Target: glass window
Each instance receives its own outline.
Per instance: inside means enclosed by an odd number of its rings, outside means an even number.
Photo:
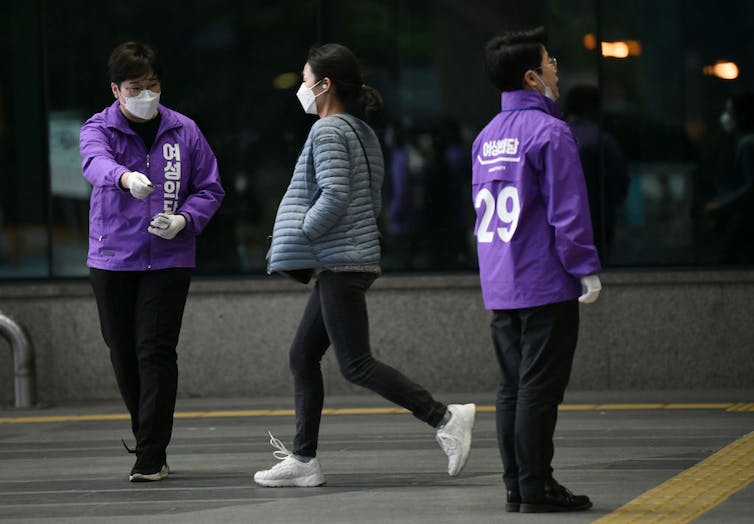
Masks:
[[[333,23],[327,26],[326,39],[346,43],[357,53],[365,66],[366,81],[380,91],[386,103],[386,116],[377,131],[382,135],[386,165],[381,226],[384,236],[383,268],[387,271],[439,271],[476,269],[476,243],[473,234],[475,212],[471,200],[471,171],[470,146],[477,132],[499,109],[499,98],[484,73],[483,52],[485,42],[504,27],[522,28],[543,24],[544,2],[482,1],[478,0],[462,2],[421,0],[389,3],[374,0],[359,2],[326,2]]]
[[[44,24],[47,40],[50,105],[49,112],[55,276],[87,275],[86,265],[89,186],[82,178],[78,146],[78,128],[91,116],[113,102],[106,66],[110,51],[121,42],[131,39],[147,41],[158,51],[164,66],[161,102],[196,121],[216,154],[227,199],[198,240],[198,273],[215,274],[263,271],[268,240],[278,201],[287,186],[293,165],[311,123],[297,104],[295,93],[309,46],[315,41],[315,4],[311,1],[251,3],[228,0],[212,2],[133,2],[126,4],[80,2],[77,9],[69,3],[46,2]],[[91,30],[107,20],[108,31]]]
[[[304,114],[294,96],[309,46],[332,41],[348,44],[362,60],[366,82],[380,90],[386,104],[385,118],[374,126],[382,141],[386,162],[382,222],[385,271],[475,271],[474,209],[470,200],[470,142],[499,108],[499,98],[484,73],[483,46],[490,37],[502,30],[546,25],[550,33],[549,50],[558,60],[562,110],[580,144],[597,245],[605,267],[751,265],[754,260],[752,201],[752,103],[754,54],[747,23],[754,14],[754,3],[738,1],[628,0],[620,3],[597,0],[470,1],[288,0],[276,2],[190,1],[107,3],[14,0],[0,5],[0,45],[8,51],[8,65],[0,73],[0,278],[86,276],[89,186],[81,175],[77,133],[85,120],[113,102],[105,65],[110,52],[120,42],[135,38],[153,44],[165,64],[161,101],[196,121],[216,153],[226,194],[225,202],[198,241],[198,274],[262,274],[275,212],[314,117]]]
[[[380,90],[386,100],[387,118],[376,126],[384,142],[387,167],[382,227],[385,232],[385,266],[386,271],[470,269],[474,267],[473,210],[470,201],[468,149],[477,129],[497,111],[498,99],[484,76],[482,53],[484,42],[505,24],[523,27],[541,23],[542,2],[533,2],[524,7],[508,2],[512,10],[501,9],[500,2],[476,1],[348,2],[344,1],[245,3],[226,0],[218,2],[137,2],[124,6],[102,3],[74,9],[68,4],[45,2],[45,22],[50,90],[49,118],[55,276],[86,275],[88,186],[81,178],[75,131],[87,118],[113,101],[104,67],[111,48],[127,39],[145,39],[159,51],[165,66],[161,101],[197,121],[216,153],[227,197],[220,211],[198,240],[198,273],[263,273],[268,240],[278,203],[287,186],[297,155],[314,120],[303,112],[294,97],[308,49],[317,42],[338,41],[350,46],[363,62],[367,82]],[[89,30],[107,18],[108,32]]]
[[[748,34],[754,11],[754,4],[737,1],[666,1],[635,0],[617,3],[601,1],[601,81],[604,133],[624,154],[631,180],[625,197],[607,205],[605,223],[610,242],[608,260],[610,265],[637,266],[754,264],[754,222],[752,188],[754,169],[744,158],[754,158],[754,112],[751,95],[736,95],[754,89],[754,44]],[[727,132],[720,123],[721,114],[737,99],[739,126]],[[611,195],[605,195],[605,203],[611,202]],[[606,172],[606,182],[613,173]]]
[[[39,12],[37,3],[14,1],[0,3],[0,49],[7,50],[0,73],[0,279],[46,277],[49,273],[49,260],[47,218],[47,182],[45,164],[47,158],[43,108],[40,102],[43,98],[42,59],[38,29]]]

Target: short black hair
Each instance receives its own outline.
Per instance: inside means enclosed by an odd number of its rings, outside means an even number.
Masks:
[[[523,77],[526,71],[540,67],[544,48],[547,42],[547,34],[543,26],[528,30],[507,32],[494,37],[488,41],[485,47],[485,65],[488,76],[493,85],[501,91],[510,91],[523,89]]]
[[[129,79],[139,78],[151,73],[154,73],[158,80],[162,78],[163,69],[153,48],[146,43],[130,41],[121,44],[113,50],[108,61],[108,72],[110,81],[118,85]]]

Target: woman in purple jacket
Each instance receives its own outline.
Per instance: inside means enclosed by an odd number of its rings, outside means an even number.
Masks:
[[[538,512],[586,510],[592,505],[587,496],[572,494],[552,477],[553,438],[558,408],[568,382],[578,334],[579,304],[594,302],[600,293],[600,262],[594,245],[586,189],[576,144],[554,101],[558,95],[557,61],[547,53],[543,28],[521,33],[508,33],[492,39],[486,46],[486,66],[491,81],[501,92],[501,109],[477,136],[472,148],[473,170],[473,200],[477,213],[476,232],[481,285],[486,309],[493,311],[492,337],[501,372],[496,404],[497,430],[507,492],[507,511]]]
[[[171,437],[177,386],[177,345],[192,269],[195,265],[195,240],[219,207],[224,196],[214,154],[198,127],[192,120],[159,104],[162,69],[151,47],[141,43],[127,42],[117,47],[111,54],[108,65],[114,104],[87,120],[81,130],[80,147],[84,177],[91,183],[88,266],[98,309],[102,334],[107,345],[120,391],[131,417],[131,425],[136,441],[136,460],[129,477],[129,481],[156,481],[167,477],[166,449]]]

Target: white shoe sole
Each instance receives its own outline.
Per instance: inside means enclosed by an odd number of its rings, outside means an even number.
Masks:
[[[152,474],[146,474],[136,473],[129,475],[129,482],[146,482],[159,481],[164,479],[168,477],[169,473],[169,469],[167,465],[164,465],[160,471]]]
[[[325,484],[325,480],[323,476],[313,475],[292,479],[269,480],[258,478],[256,474],[254,477],[254,482],[264,487],[317,487]]]

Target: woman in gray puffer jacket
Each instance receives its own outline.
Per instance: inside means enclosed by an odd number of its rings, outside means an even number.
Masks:
[[[303,82],[297,94],[304,111],[320,117],[311,130],[297,162],[291,182],[279,206],[268,261],[268,272],[286,273],[306,282],[314,274],[316,281],[290,350],[289,357],[295,392],[296,434],[292,453],[271,434],[271,444],[277,448],[274,454],[281,461],[270,469],[256,472],[253,479],[262,486],[317,486],[326,482],[316,455],[324,392],[320,362],[326,350],[332,344],[341,371],[347,380],[367,388],[412,412],[416,417],[437,429],[436,438],[449,460],[448,473],[458,475],[468,459],[475,412],[474,404],[447,406],[433,399],[430,393],[394,369],[374,359],[369,344],[366,292],[379,274],[380,249],[377,222],[381,204],[380,194],[384,170],[382,152],[376,135],[366,123],[346,112],[346,104],[361,100],[368,117],[383,109],[378,91],[364,85],[357,59],[350,50],[339,44],[327,44],[311,50],[303,71]]]

